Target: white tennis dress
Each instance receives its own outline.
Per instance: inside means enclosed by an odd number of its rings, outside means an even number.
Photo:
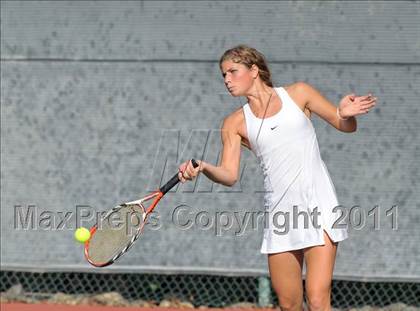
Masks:
[[[332,211],[338,204],[335,188],[326,166],[321,157],[315,130],[310,120],[292,99],[283,87],[273,88],[282,100],[282,109],[273,116],[264,119],[258,118],[252,112],[248,103],[243,105],[248,137],[252,151],[256,155],[264,177],[264,187],[265,225],[261,253],[265,254],[300,249],[317,245],[325,245],[323,234],[323,229],[335,243],[348,238],[347,226],[344,220],[333,226],[336,221],[342,214],[343,210]]]

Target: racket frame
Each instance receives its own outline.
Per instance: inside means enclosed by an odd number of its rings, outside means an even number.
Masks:
[[[90,259],[89,252],[89,242],[92,237],[96,232],[98,228],[98,223],[91,227],[90,232],[90,237],[84,244],[84,255],[86,260],[92,265],[96,267],[105,267],[112,264],[130,249],[134,243],[138,238],[142,232],[148,215],[152,212],[157,205],[161,198],[172,188],[179,183],[178,172],[163,186],[158,190],[140,199],[120,204],[114,207],[105,214],[102,218],[102,220],[107,219],[112,213],[116,212],[120,208],[132,205],[137,205],[144,211],[143,216],[143,220],[140,226],[136,230],[136,232],[124,248],[120,251],[112,258],[109,261],[101,263],[94,262]],[[155,198],[151,205],[147,208],[142,204],[152,199]],[[194,168],[198,167],[198,163],[194,160],[196,159],[191,159]]]

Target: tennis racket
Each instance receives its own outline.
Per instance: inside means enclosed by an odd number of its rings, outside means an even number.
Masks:
[[[150,194],[138,200],[133,201],[120,204],[108,211],[90,230],[91,235],[89,239],[84,245],[84,251],[85,257],[89,263],[96,267],[104,267],[113,263],[129,250],[142,233],[148,216],[154,209],[163,196],[175,186],[179,183],[178,172],[162,187]],[[191,161],[194,168],[200,166],[193,158]],[[143,204],[154,199],[149,208]]]

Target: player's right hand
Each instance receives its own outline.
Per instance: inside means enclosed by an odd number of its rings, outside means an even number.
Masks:
[[[199,174],[201,166],[202,166],[202,161],[198,160],[195,161],[200,165],[198,167],[194,168],[190,159],[181,164],[179,167],[178,177],[182,183],[184,183],[188,180],[192,180]]]

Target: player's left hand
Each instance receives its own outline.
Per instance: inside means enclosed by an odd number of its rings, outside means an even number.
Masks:
[[[339,104],[339,113],[342,118],[346,118],[359,115],[368,113],[376,104],[377,98],[370,93],[367,95],[361,96],[357,96],[354,94],[350,94],[343,97]]]

